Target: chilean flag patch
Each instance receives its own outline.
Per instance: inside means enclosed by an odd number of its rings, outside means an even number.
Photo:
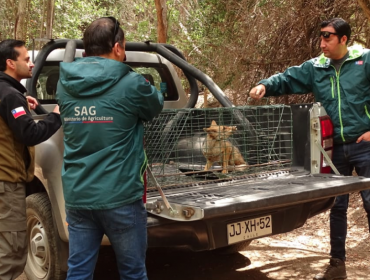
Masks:
[[[11,111],[15,119],[23,115],[26,115],[26,111],[25,111],[24,107],[21,106],[21,107],[16,108]]]
[[[358,65],[363,65],[363,61],[356,61],[355,64]]]

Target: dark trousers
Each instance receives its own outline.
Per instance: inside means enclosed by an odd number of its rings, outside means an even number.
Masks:
[[[361,143],[337,144],[334,146],[333,157],[333,162],[340,174],[347,176],[351,175],[354,168],[359,176],[370,177],[370,142],[364,141],[359,142]],[[345,245],[347,232],[347,212],[349,200],[349,196],[347,193],[346,195],[338,196],[335,201],[330,213],[330,234],[331,250],[330,255],[334,258],[338,258],[345,261],[346,257]],[[369,224],[369,232],[370,230],[370,190],[364,190],[360,192],[362,197],[364,209],[366,211]]]
[[[22,273],[26,263],[27,256],[26,211],[25,185],[21,183],[13,183],[0,181],[0,280],[10,280],[15,279]]]
[[[69,248],[68,271],[67,280],[92,280],[95,267],[103,235],[106,234],[115,252],[118,269],[121,280],[147,280],[145,262],[147,243],[147,213],[141,200],[117,208],[102,210],[72,210],[66,209],[69,235]]]

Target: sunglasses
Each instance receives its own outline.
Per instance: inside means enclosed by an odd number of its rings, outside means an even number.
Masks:
[[[105,17],[111,20],[114,24],[114,28],[112,42],[112,47],[113,49],[114,45],[116,42],[115,38],[118,32],[119,26],[120,28],[120,24],[119,22],[116,18],[112,17]]]
[[[322,37],[327,39],[328,37],[329,39],[330,35],[337,35],[339,34],[327,31],[321,31],[320,34],[320,38],[322,35]]]

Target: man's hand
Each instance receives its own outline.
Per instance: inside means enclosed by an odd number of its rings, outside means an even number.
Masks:
[[[37,100],[33,97],[29,96],[26,96],[26,98],[28,102],[30,109],[34,110],[38,104]]]
[[[366,132],[359,137],[356,142],[357,143],[361,142],[362,141],[366,141],[370,142],[370,131]]]
[[[55,113],[60,114],[59,108],[59,104],[58,106],[57,104],[53,111]]]
[[[256,87],[252,88],[249,94],[249,96],[255,99],[260,99],[265,95],[266,91],[266,89],[264,85],[262,84],[257,85]]]

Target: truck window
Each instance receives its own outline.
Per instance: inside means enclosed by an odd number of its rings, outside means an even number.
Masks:
[[[179,95],[171,74],[167,68],[162,66],[154,65],[140,65],[137,63],[126,63],[129,65],[138,73],[143,75],[150,83],[163,93],[165,101],[175,101],[179,99]],[[57,85],[59,78],[59,62],[46,62],[44,67],[43,67],[38,79],[36,88],[37,92],[37,97],[41,104],[52,104],[56,103],[56,91]]]
[[[44,66],[39,76],[36,87],[37,93],[37,97],[40,102],[46,104],[51,104],[56,102],[55,97],[56,99],[56,94],[55,96],[56,91],[57,83],[59,79],[59,62],[51,62]]]
[[[160,65],[147,64],[137,63],[133,63],[127,62],[127,64],[131,66],[137,73],[141,74],[164,95],[165,101],[175,101],[179,99],[179,95],[172,76],[166,66]]]

